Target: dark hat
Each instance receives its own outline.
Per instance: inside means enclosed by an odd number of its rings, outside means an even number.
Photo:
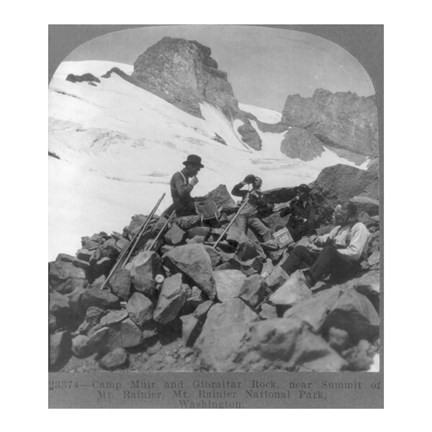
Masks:
[[[201,157],[197,156],[198,155],[190,154],[192,155],[188,155],[187,160],[182,163],[185,165],[189,164],[194,165],[199,165],[202,169],[204,166],[201,162]]]

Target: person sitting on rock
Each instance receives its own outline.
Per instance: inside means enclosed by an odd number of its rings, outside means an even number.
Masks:
[[[231,192],[233,196],[242,197],[242,204],[247,199],[249,199],[235,221],[235,226],[242,232],[246,233],[247,228],[251,228],[253,232],[257,234],[264,242],[273,241],[272,231],[258,218],[259,213],[264,210],[268,210],[270,205],[265,202],[262,192],[261,193],[262,179],[251,174],[245,177],[243,181],[234,186]],[[247,184],[252,186],[251,190],[245,190],[244,188]]]
[[[169,213],[169,211],[175,210],[177,217],[185,216],[196,215],[195,200],[191,196],[191,192],[198,181],[197,175],[201,168],[204,168],[201,162],[201,157],[192,154],[187,156],[187,160],[183,162],[184,168],[173,175],[170,182],[171,193],[173,204],[165,213]]]
[[[302,236],[314,234],[320,219],[321,218],[317,203],[311,193],[311,189],[306,184],[302,184],[294,188],[296,196],[287,203],[277,204],[274,207],[274,211],[280,211],[280,216],[283,217],[290,213],[290,217],[286,226],[290,232],[292,238],[296,241],[300,240]]]
[[[285,261],[281,266],[289,275],[293,274],[296,270],[308,268],[303,273],[306,283],[309,288],[313,287],[315,283],[321,280],[328,275],[345,276],[349,276],[360,269],[359,263],[366,255],[370,237],[370,233],[364,224],[358,221],[358,214],[356,206],[352,203],[348,203],[343,206],[339,205],[336,206],[333,217],[336,226],[329,234],[317,237],[316,235],[309,237],[310,247],[300,246],[296,246]]]

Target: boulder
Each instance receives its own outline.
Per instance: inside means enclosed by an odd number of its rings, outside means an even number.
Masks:
[[[55,316],[61,316],[70,313],[70,306],[69,297],[61,294],[57,292],[54,292],[49,295],[49,312]]]
[[[102,275],[108,276],[109,273],[115,263],[115,260],[109,257],[104,257],[97,259],[93,259],[90,261],[89,272],[90,276],[90,280],[94,280],[98,278]]]
[[[63,363],[67,361],[70,356],[71,350],[71,336],[69,332],[65,331],[62,331],[49,335],[49,365],[51,370],[57,370]]]
[[[153,318],[157,323],[165,324],[174,320],[185,303],[187,294],[183,284],[182,283],[182,277],[180,273],[178,273],[166,279],[163,283],[157,304],[153,314]]]
[[[272,304],[276,306],[292,306],[305,300],[311,297],[312,295],[310,288],[307,285],[305,280],[303,271],[297,270],[289,277],[287,281],[270,296],[269,301]]]
[[[284,313],[283,318],[295,318],[308,324],[315,333],[320,333],[325,323],[327,318],[343,291],[338,288],[330,288],[330,289],[320,292],[305,300],[295,305]]]
[[[261,310],[259,314],[260,318],[264,320],[266,320],[273,319],[278,317],[276,307],[266,303],[265,303],[261,305]]]
[[[124,268],[125,269],[118,269],[113,275],[109,281],[109,285],[112,292],[114,294],[121,299],[127,301],[130,296],[131,291],[132,287],[132,277],[128,269]]]
[[[235,362],[237,354],[238,346],[243,338],[247,333],[251,322],[258,319],[258,315],[249,308],[241,299],[235,298],[232,301],[213,305],[207,315],[207,318],[200,335],[196,341],[194,348],[199,362],[202,368],[209,371],[214,371],[218,372],[235,370],[236,366]]]
[[[106,312],[105,310],[95,306],[92,306],[87,309],[86,314],[84,320],[81,324],[77,330],[77,333],[82,334],[87,334],[91,328],[95,326],[99,323],[101,318]]]
[[[367,262],[369,269],[379,269],[380,267],[380,251],[375,251],[367,258]]]
[[[82,358],[87,357],[93,353],[93,348],[92,344],[89,343],[90,339],[88,336],[84,335],[76,335],[72,340],[72,351],[75,356],[78,357]]]
[[[246,279],[246,277],[241,271],[237,270],[216,270],[214,273],[214,277],[216,285],[217,297],[219,300],[223,302],[231,300],[234,298],[239,296],[242,286]]]
[[[377,269],[373,271],[370,271],[361,276],[354,284],[354,289],[359,293],[367,297],[374,307],[379,314],[380,312],[380,273]]]
[[[217,250],[210,246],[204,246],[205,248],[205,250],[209,256],[211,261],[212,268],[215,269],[220,262],[221,262],[222,258],[220,254]]]
[[[246,119],[241,119],[245,122],[237,128],[238,133],[242,136],[242,141],[250,146],[256,150],[261,150],[262,146],[262,141],[260,137],[255,128],[251,125],[250,121]]]
[[[133,260],[126,267],[129,271],[132,278],[132,282],[135,290],[142,293],[151,299],[154,296],[156,284],[155,279],[156,275],[163,273],[162,260],[156,252],[148,251],[143,251],[133,258]]]
[[[304,161],[310,161],[321,155],[324,151],[323,143],[312,133],[310,131],[300,127],[292,126],[286,131],[280,146],[280,152],[292,159],[300,159]]]
[[[325,328],[334,327],[345,330],[349,333],[351,339],[356,342],[362,339],[372,340],[379,332],[379,327],[380,321],[379,316],[376,310],[368,299],[353,289],[348,289],[343,291],[332,308],[325,322]]]
[[[49,287],[50,291],[56,291],[63,294],[70,293],[76,289],[81,288],[85,288],[87,284],[85,272],[81,269],[76,267],[70,262],[66,262],[59,260],[61,261],[49,262]]]
[[[103,316],[100,320],[100,324],[103,326],[108,326],[119,323],[128,317],[128,311],[124,309],[120,309],[122,310],[114,310],[109,312]]]
[[[267,284],[262,276],[257,274],[254,274],[246,279],[243,283],[240,290],[239,297],[247,303],[250,307],[254,308],[260,303],[261,303],[265,296],[267,288]]]
[[[89,288],[83,292],[81,299],[83,306],[86,311],[90,306],[95,306],[102,309],[118,309],[120,306],[120,299],[109,291],[96,288]]]
[[[187,236],[190,240],[197,236],[206,238],[210,235],[211,229],[210,227],[204,226],[197,226],[187,230]]]
[[[204,323],[208,312],[213,305],[212,301],[208,300],[197,307],[194,313],[180,317],[182,324],[182,337],[184,341],[187,346],[193,346],[202,329]]]
[[[154,307],[151,301],[144,295],[138,292],[134,292],[130,298],[127,304],[127,312],[132,320],[140,327],[146,323],[152,320]]]
[[[49,333],[53,333],[57,330],[58,326],[57,324],[57,320],[55,316],[51,314],[49,314]]]
[[[179,217],[175,219],[175,223],[183,230],[186,231],[196,226],[200,225],[201,221],[199,216],[195,215],[191,215],[193,216],[187,216]]]
[[[191,239],[186,239],[186,243],[189,244],[203,244],[205,241],[205,237],[201,236],[196,236]]]
[[[288,202],[289,201],[296,196],[296,193],[293,186],[288,188],[279,188],[263,191],[264,196],[267,202],[271,204],[275,204]]]
[[[58,254],[55,261],[67,262],[72,263],[75,258],[74,256],[67,254],[62,253]]]
[[[118,348],[132,348],[141,344],[143,340],[143,336],[142,332],[136,324],[129,318],[127,318],[116,325],[109,327],[102,327],[108,329],[108,330],[100,346],[101,352],[108,352]]]
[[[356,196],[352,198],[349,201],[355,204],[357,208],[359,213],[363,211],[367,212],[369,216],[374,216],[379,215],[379,209],[380,205],[378,200],[365,196]]]
[[[173,224],[168,231],[164,234],[164,238],[167,243],[171,245],[177,245],[182,244],[186,236],[186,232],[184,231],[175,224]]]
[[[128,360],[128,353],[122,348],[118,348],[103,356],[99,363],[99,364],[103,369],[112,370],[118,369],[126,364]]]
[[[165,257],[165,263],[170,268],[173,273],[179,270],[192,280],[196,286],[205,292],[209,299],[214,299],[216,295],[216,290],[211,261],[203,245],[197,244],[193,244],[189,245],[180,246],[167,253]]]
[[[207,200],[213,200],[218,208],[222,208],[224,210],[230,209],[234,209],[237,207],[235,202],[228,191],[225,185],[221,184],[215,189],[206,194],[203,198]]]
[[[265,280],[269,289],[272,291],[274,291],[281,286],[288,280],[289,276],[285,271],[280,265],[276,265],[273,269],[269,275]]]

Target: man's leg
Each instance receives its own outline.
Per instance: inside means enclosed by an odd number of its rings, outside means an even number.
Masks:
[[[258,235],[262,238],[264,242],[266,242],[273,239],[272,233],[270,229],[264,225],[264,223],[257,217],[250,217],[248,221],[248,224],[252,230],[256,231]]]
[[[282,265],[280,266],[290,275],[295,271],[299,269],[306,268],[310,266],[314,263],[317,258],[317,255],[313,253],[303,246],[296,246]]]
[[[246,227],[247,217],[243,214],[239,214],[233,224],[233,226],[234,226],[241,231],[241,232],[246,233]]]
[[[314,283],[320,280],[324,277],[332,273],[351,268],[352,264],[342,259],[336,248],[329,246],[325,246],[316,260],[306,273],[312,277]]]

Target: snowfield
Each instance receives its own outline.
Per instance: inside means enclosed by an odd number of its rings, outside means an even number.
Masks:
[[[252,121],[263,142],[262,151],[256,151],[243,143],[237,129],[241,125],[240,121],[231,122],[215,107],[205,103],[200,106],[203,120],[188,114],[149,92],[135,86],[115,74],[106,79],[99,77],[113,67],[118,67],[129,75],[134,68],[130,65],[101,61],[84,61],[80,62],[62,62],[49,86],[49,151],[58,155],[60,159],[49,157],[49,260],[54,260],[58,253],[74,254],[80,247],[80,237],[103,231],[121,231],[133,215],[148,213],[162,194],[167,193],[160,210],[171,204],[169,181],[173,173],[183,167],[182,163],[191,152],[200,155],[205,166],[199,174],[199,182],[192,195],[203,195],[220,184],[225,184],[229,190],[251,172],[263,178],[263,190],[312,182],[324,167],[340,163],[355,165],[327,149],[320,157],[308,163],[286,157],[279,150],[284,134],[262,133]],[[266,109],[240,104],[243,110],[250,112],[263,122],[278,123],[282,114]],[[68,73],[78,74],[91,73],[102,81],[95,86],[65,81]],[[225,144],[216,140],[216,134],[224,140]]]

